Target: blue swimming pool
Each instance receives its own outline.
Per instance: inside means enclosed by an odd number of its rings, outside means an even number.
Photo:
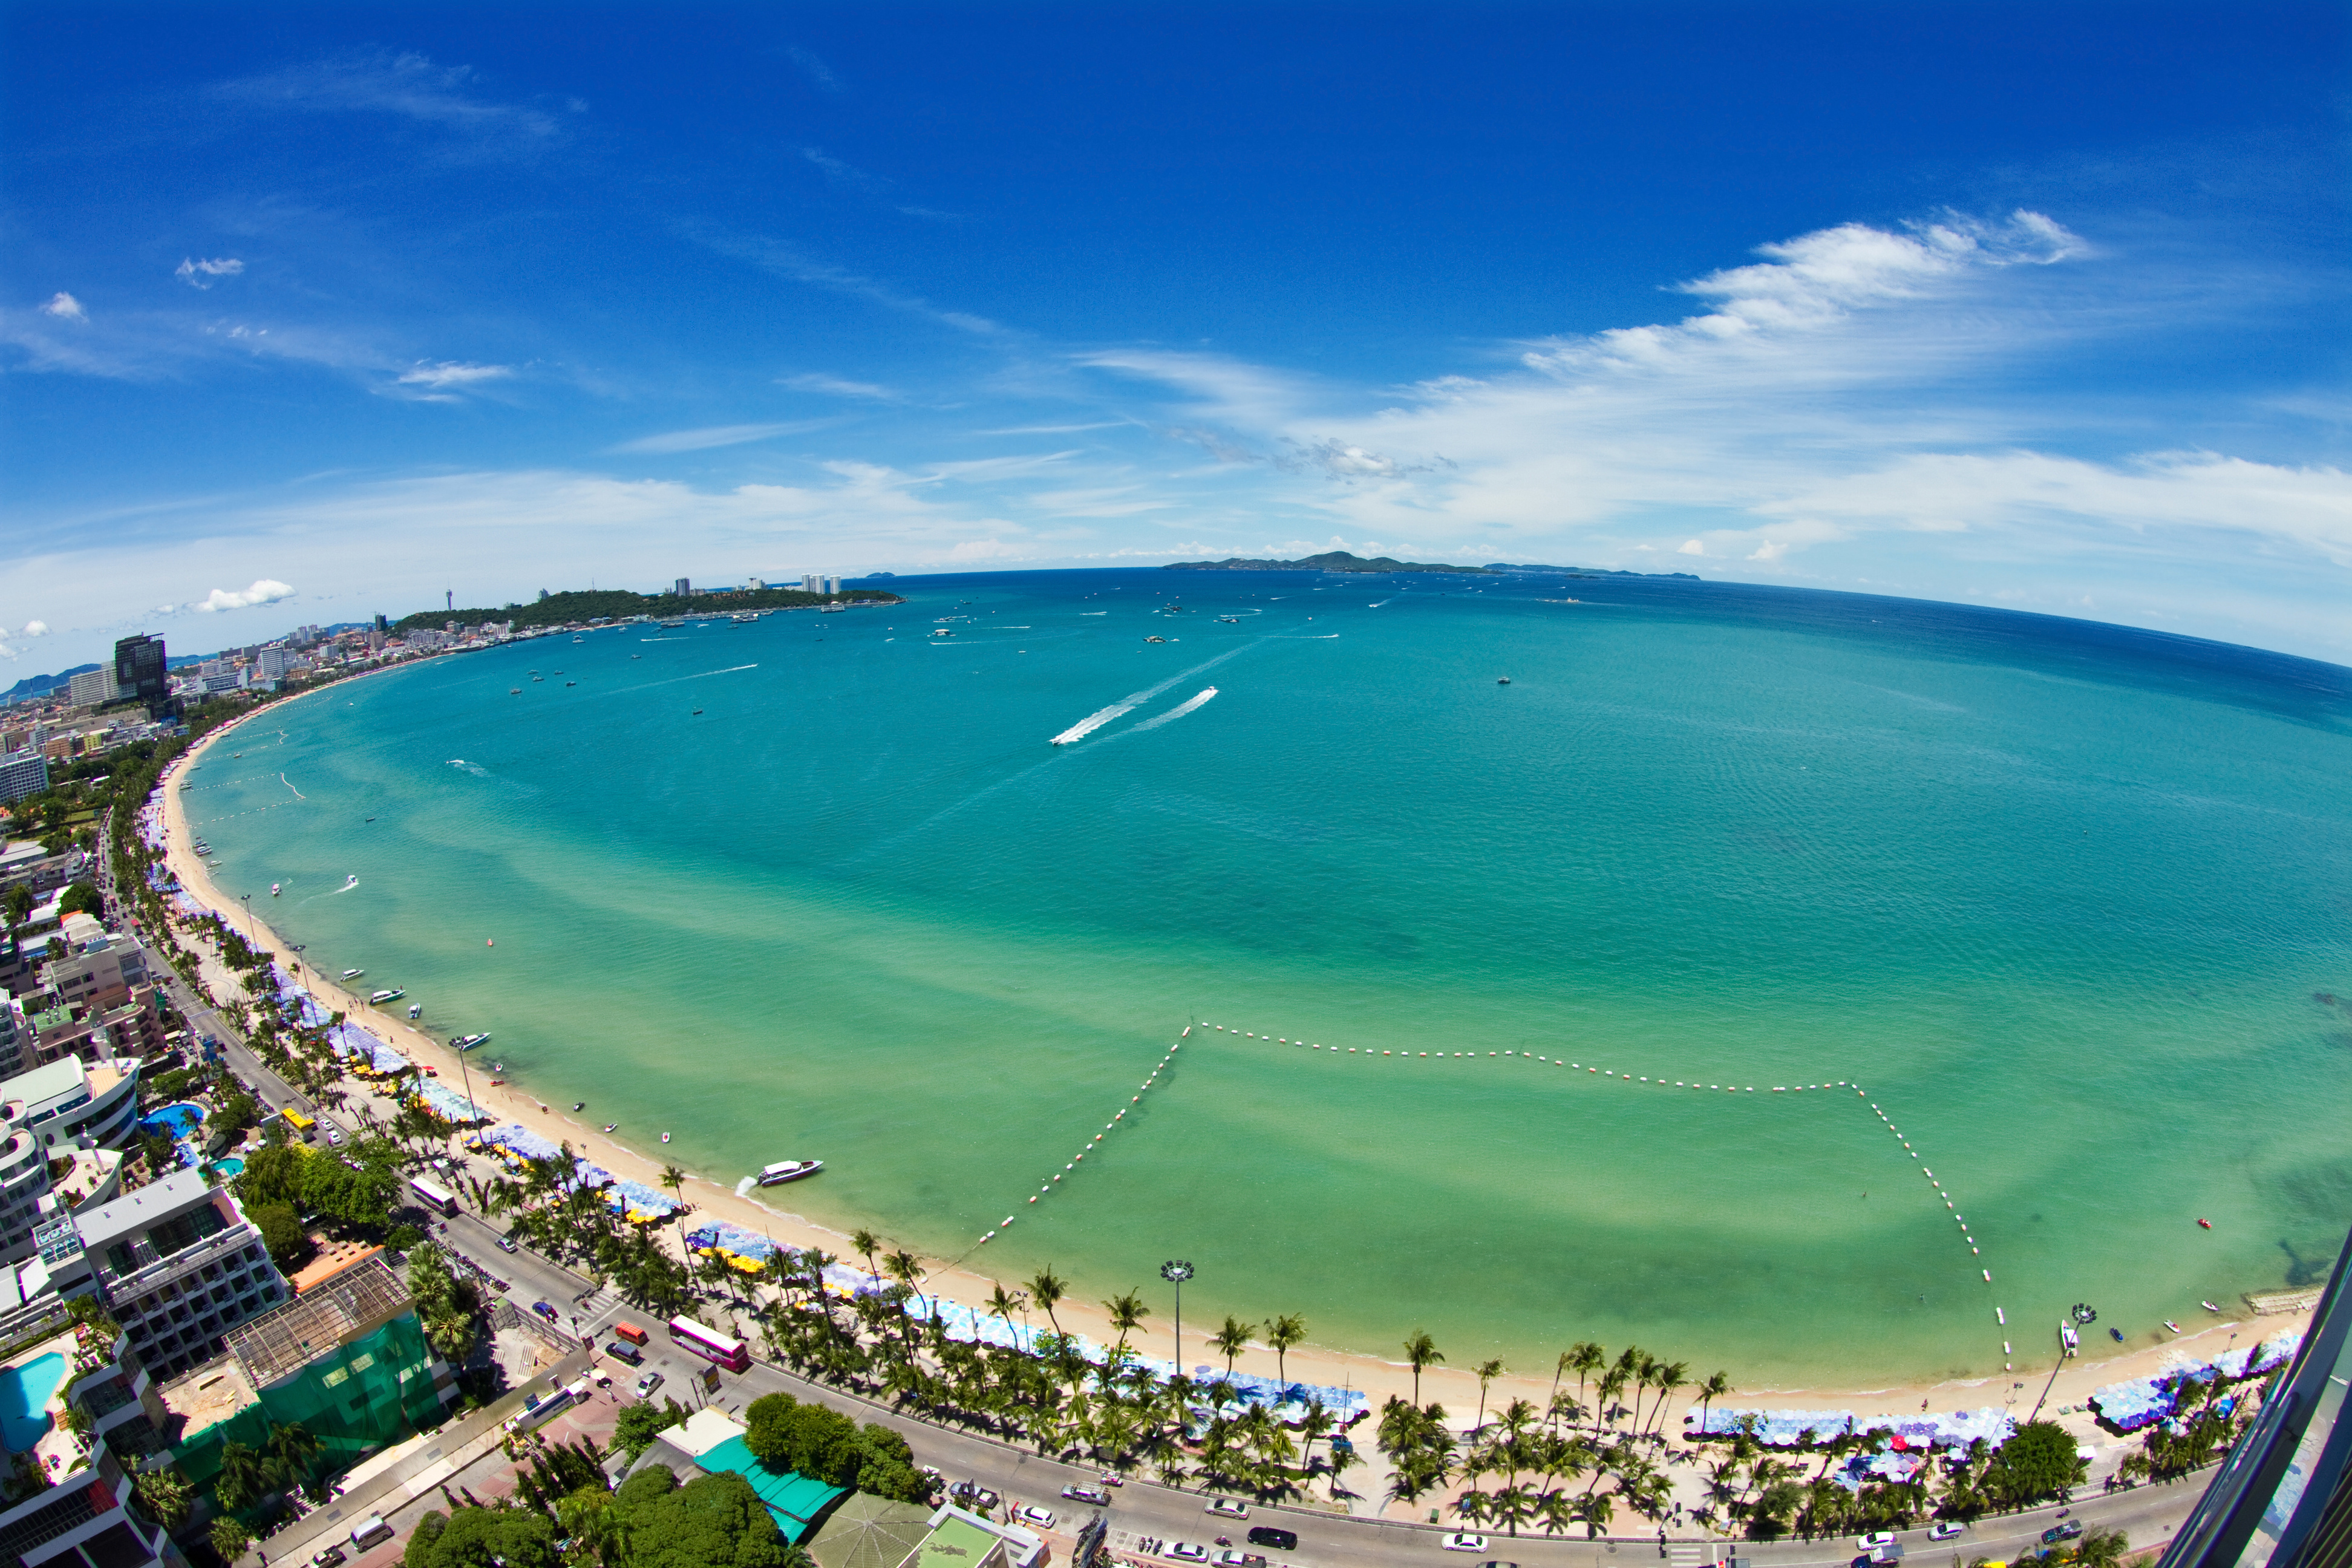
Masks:
[[[142,1133],[148,1135],[165,1135],[176,1139],[186,1136],[205,1119],[207,1113],[202,1106],[190,1102],[179,1102],[157,1109],[142,1119],[138,1125]]]
[[[212,1168],[225,1181],[233,1179],[242,1173],[246,1164],[239,1157],[226,1157],[213,1163]]]
[[[60,1352],[50,1352],[19,1365],[0,1369],[0,1441],[11,1454],[29,1450],[49,1429],[53,1422],[45,1409],[67,1373],[67,1358]]]

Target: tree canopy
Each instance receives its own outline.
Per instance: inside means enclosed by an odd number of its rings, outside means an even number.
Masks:
[[[434,1510],[422,1517],[403,1555],[404,1568],[554,1568],[560,1563],[553,1522],[539,1512],[503,1502],[490,1507],[461,1507],[449,1516]]]
[[[681,1487],[668,1470],[653,1464],[630,1478],[614,1498],[627,1541],[629,1568],[787,1568],[799,1558],[746,1479],[731,1472],[701,1476]]]
[[[2000,1507],[2017,1508],[2057,1495],[2080,1484],[2087,1474],[2087,1464],[2077,1456],[2077,1440],[2061,1426],[2049,1422],[2028,1422],[2000,1448],[1987,1470],[1983,1488]]]
[[[772,1470],[794,1472],[836,1485],[898,1500],[919,1502],[929,1500],[931,1483],[913,1464],[911,1451],[902,1436],[888,1428],[870,1422],[861,1430],[851,1418],[822,1404],[796,1402],[790,1394],[777,1393],[755,1400],[745,1409],[746,1446]]]

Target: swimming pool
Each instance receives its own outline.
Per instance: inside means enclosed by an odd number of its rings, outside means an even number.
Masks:
[[[178,1102],[157,1109],[138,1122],[141,1132],[147,1135],[166,1135],[175,1139],[185,1136],[205,1119],[207,1113],[202,1106],[190,1102]]]
[[[0,1370],[0,1441],[11,1454],[29,1450],[49,1429],[53,1422],[45,1409],[67,1373],[67,1357],[54,1351],[20,1365]]]
[[[238,1157],[226,1157],[213,1163],[212,1168],[225,1181],[240,1175],[245,1167],[245,1163]]]

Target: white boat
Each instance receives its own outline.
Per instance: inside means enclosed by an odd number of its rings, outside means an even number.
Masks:
[[[404,988],[392,988],[375,991],[369,998],[371,1005],[379,1005],[400,999],[404,994]]]
[[[345,981],[351,981],[363,976],[366,973],[363,968],[352,968],[342,972],[341,978]]]
[[[757,1176],[758,1184],[762,1187],[776,1185],[814,1175],[823,1169],[824,1162],[820,1160],[789,1160],[770,1164],[762,1169]]]
[[[359,879],[355,874],[348,874],[345,888],[358,886]],[[375,818],[370,817],[368,821],[373,822]]]
[[[281,889],[280,884],[277,883],[272,883],[270,889],[271,897],[277,897],[280,895]]]
[[[487,1042],[491,1037],[487,1031],[453,1037],[449,1044],[460,1053],[469,1051]]]

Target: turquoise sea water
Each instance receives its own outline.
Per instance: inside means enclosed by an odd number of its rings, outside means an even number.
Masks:
[[[1118,572],[900,579],[904,607],[556,638],[374,677],[273,711],[186,776],[191,816],[257,909],[319,966],[405,988],[436,1035],[488,1029],[512,1079],[648,1148],[722,1181],[786,1156],[829,1162],[790,1205],[953,1258],[1011,1213],[1022,1218],[973,1260],[1011,1281],[1049,1262],[1092,1300],[1139,1286],[1166,1324],[1162,1258],[1194,1261],[1188,1321],[1300,1311],[1318,1342],[1381,1352],[1426,1326],[1456,1366],[1493,1354],[1530,1369],[1578,1337],[1642,1344],[1754,1387],[1808,1379],[1999,1373],[2006,1337],[2027,1363],[2077,1300],[2135,1336],[2241,1290],[2319,1278],[2352,1220],[2352,670],[2106,627],[1912,602],[1653,580],[1486,583]],[[1341,1048],[1319,1052],[1197,1029],[1169,1074],[1045,1203],[1025,1203],[1118,1110],[1192,1020]],[[1851,1093],[1768,1090],[1843,1079],[1865,1084],[1920,1161]],[[1153,694],[1068,747],[1047,738],[1144,691]],[[1759,1088],[1755,1094],[1657,1088],[1640,1077]],[[1490,1050],[1608,1065],[1619,1080]]]

